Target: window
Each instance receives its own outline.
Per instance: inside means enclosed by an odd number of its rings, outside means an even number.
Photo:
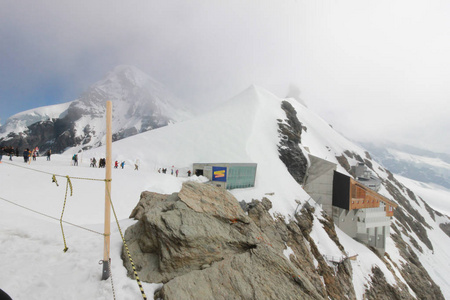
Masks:
[[[248,166],[235,166],[231,165],[228,169],[229,169],[227,180],[227,189],[241,188],[245,188],[254,186],[255,177],[256,173],[256,166],[252,165]]]

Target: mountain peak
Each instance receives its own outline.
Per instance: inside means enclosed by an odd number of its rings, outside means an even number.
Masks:
[[[113,101],[113,127],[114,139],[119,139],[149,130],[154,129],[189,118],[190,114],[179,99],[172,94],[166,87],[137,68],[129,65],[118,65],[101,80],[95,83],[77,99],[65,104],[33,109],[19,114],[13,119],[8,119],[6,124],[0,130],[0,143],[11,132],[15,132],[17,137],[15,141],[9,141],[8,144],[24,144],[18,132],[39,132],[47,131],[46,140],[50,135],[53,139],[51,143],[36,137],[32,141],[33,145],[37,143],[39,147],[52,145],[52,151],[59,152],[69,147],[88,148],[100,145],[105,133],[104,123],[105,107],[106,101]],[[43,121],[48,122],[38,126],[40,130],[31,130],[29,126]],[[60,134],[61,130],[71,136],[59,142],[62,138]]]
[[[113,85],[118,85],[128,87],[142,87],[150,85],[155,89],[162,89],[163,85],[152,78],[141,70],[134,66],[128,65],[118,65],[111,71],[107,74],[105,78],[94,84],[94,87],[98,87],[106,85],[110,86]]]

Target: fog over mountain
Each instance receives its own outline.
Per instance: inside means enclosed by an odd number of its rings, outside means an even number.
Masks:
[[[0,129],[0,144],[21,148],[33,148],[37,146],[43,151],[51,150],[55,153],[59,153],[70,147],[76,147],[84,150],[101,145],[104,141],[105,128],[105,104],[108,99],[113,102],[113,139],[116,140],[173,123],[187,118],[191,115],[182,101],[174,96],[166,87],[135,67],[122,65],[114,68],[105,78],[94,84],[77,99],[67,103],[37,108],[22,112],[10,117]]]

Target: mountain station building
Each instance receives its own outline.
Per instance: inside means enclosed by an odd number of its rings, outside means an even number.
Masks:
[[[227,189],[245,188],[254,187],[255,184],[257,163],[193,163],[193,173],[198,176],[202,175],[208,178],[215,186]]]
[[[324,211],[333,218],[335,225],[353,238],[369,246],[376,248],[382,255],[385,251],[386,238],[390,233],[390,222],[393,215],[393,211],[398,205],[379,194],[373,188],[379,189],[381,181],[360,165],[357,167],[364,172],[358,174],[357,181],[351,177],[336,171],[336,164],[314,156],[309,155],[310,163],[303,188],[317,203],[321,204]],[[358,177],[363,177],[367,180],[359,180]]]

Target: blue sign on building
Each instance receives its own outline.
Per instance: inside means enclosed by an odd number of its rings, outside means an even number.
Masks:
[[[225,167],[217,167],[213,166],[212,169],[212,179],[213,181],[217,181],[226,182],[227,174],[227,168]]]

